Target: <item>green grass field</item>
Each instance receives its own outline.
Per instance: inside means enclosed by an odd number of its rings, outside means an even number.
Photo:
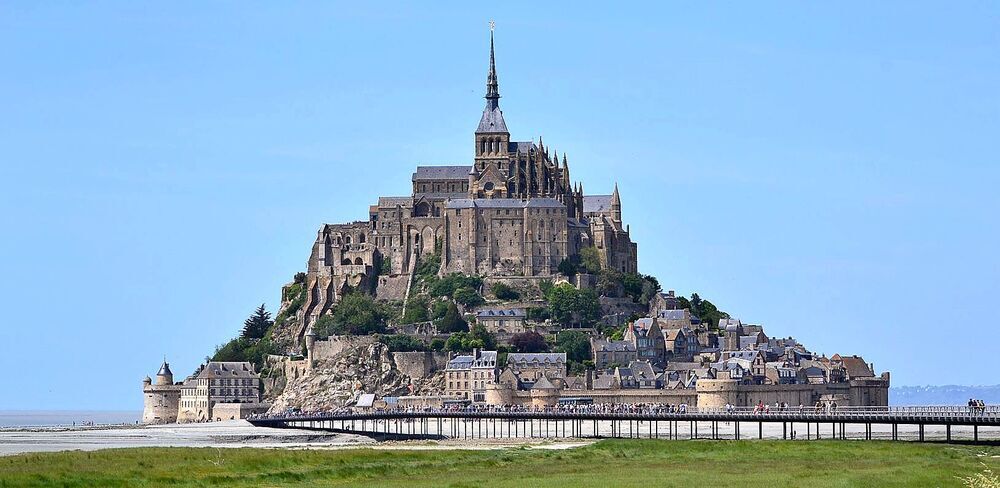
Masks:
[[[534,450],[522,448],[489,451],[352,449],[339,451],[187,448],[131,449],[17,455],[0,458],[0,487],[17,486],[99,487],[176,486],[258,486],[271,487],[304,486],[495,487],[727,486],[768,487],[874,486],[962,486],[960,478],[982,472],[983,464],[1000,469],[1000,448],[958,445],[847,441],[782,442],[778,441],[694,441],[606,440],[587,447],[565,450]]]

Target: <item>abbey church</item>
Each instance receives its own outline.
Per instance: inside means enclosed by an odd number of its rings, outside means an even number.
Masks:
[[[362,288],[371,289],[381,298],[402,299],[416,266],[424,259],[441,259],[441,273],[457,272],[487,277],[552,278],[561,262],[576,255],[586,246],[597,249],[602,266],[624,272],[637,272],[637,250],[622,219],[622,209],[617,184],[610,195],[585,195],[582,183],[573,183],[566,154],[558,155],[538,141],[513,141],[500,106],[500,94],[491,32],[489,69],[486,83],[485,106],[474,135],[473,159],[468,166],[418,166],[412,176],[412,195],[380,197],[376,205],[370,206],[367,220],[343,224],[324,224],[319,231],[308,265],[303,328],[332,307],[347,290]]]

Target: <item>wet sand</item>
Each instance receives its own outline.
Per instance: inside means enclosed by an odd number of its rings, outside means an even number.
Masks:
[[[400,449],[428,450],[441,449],[499,449],[526,446],[541,449],[563,449],[587,445],[593,441],[583,440],[519,439],[459,439],[439,441],[395,441],[378,443],[367,437],[347,434],[321,433],[315,431],[256,427],[245,421],[236,420],[198,424],[179,424],[155,426],[120,426],[61,428],[0,429],[0,456],[34,452],[48,452],[78,450],[87,451],[117,448],[156,447],[275,448],[298,449],[337,449],[362,447],[393,450]]]

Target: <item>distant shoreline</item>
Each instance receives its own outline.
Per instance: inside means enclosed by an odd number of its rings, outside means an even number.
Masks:
[[[66,427],[92,425],[134,425],[141,420],[142,412],[127,410],[0,410],[0,428],[9,428],[58,427]]]

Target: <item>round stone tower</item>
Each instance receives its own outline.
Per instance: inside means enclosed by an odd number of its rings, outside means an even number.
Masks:
[[[177,421],[181,385],[173,383],[173,376],[168,363],[164,361],[153,382],[148,376],[143,380],[144,407],[142,420],[143,424],[156,424],[173,423]]]

